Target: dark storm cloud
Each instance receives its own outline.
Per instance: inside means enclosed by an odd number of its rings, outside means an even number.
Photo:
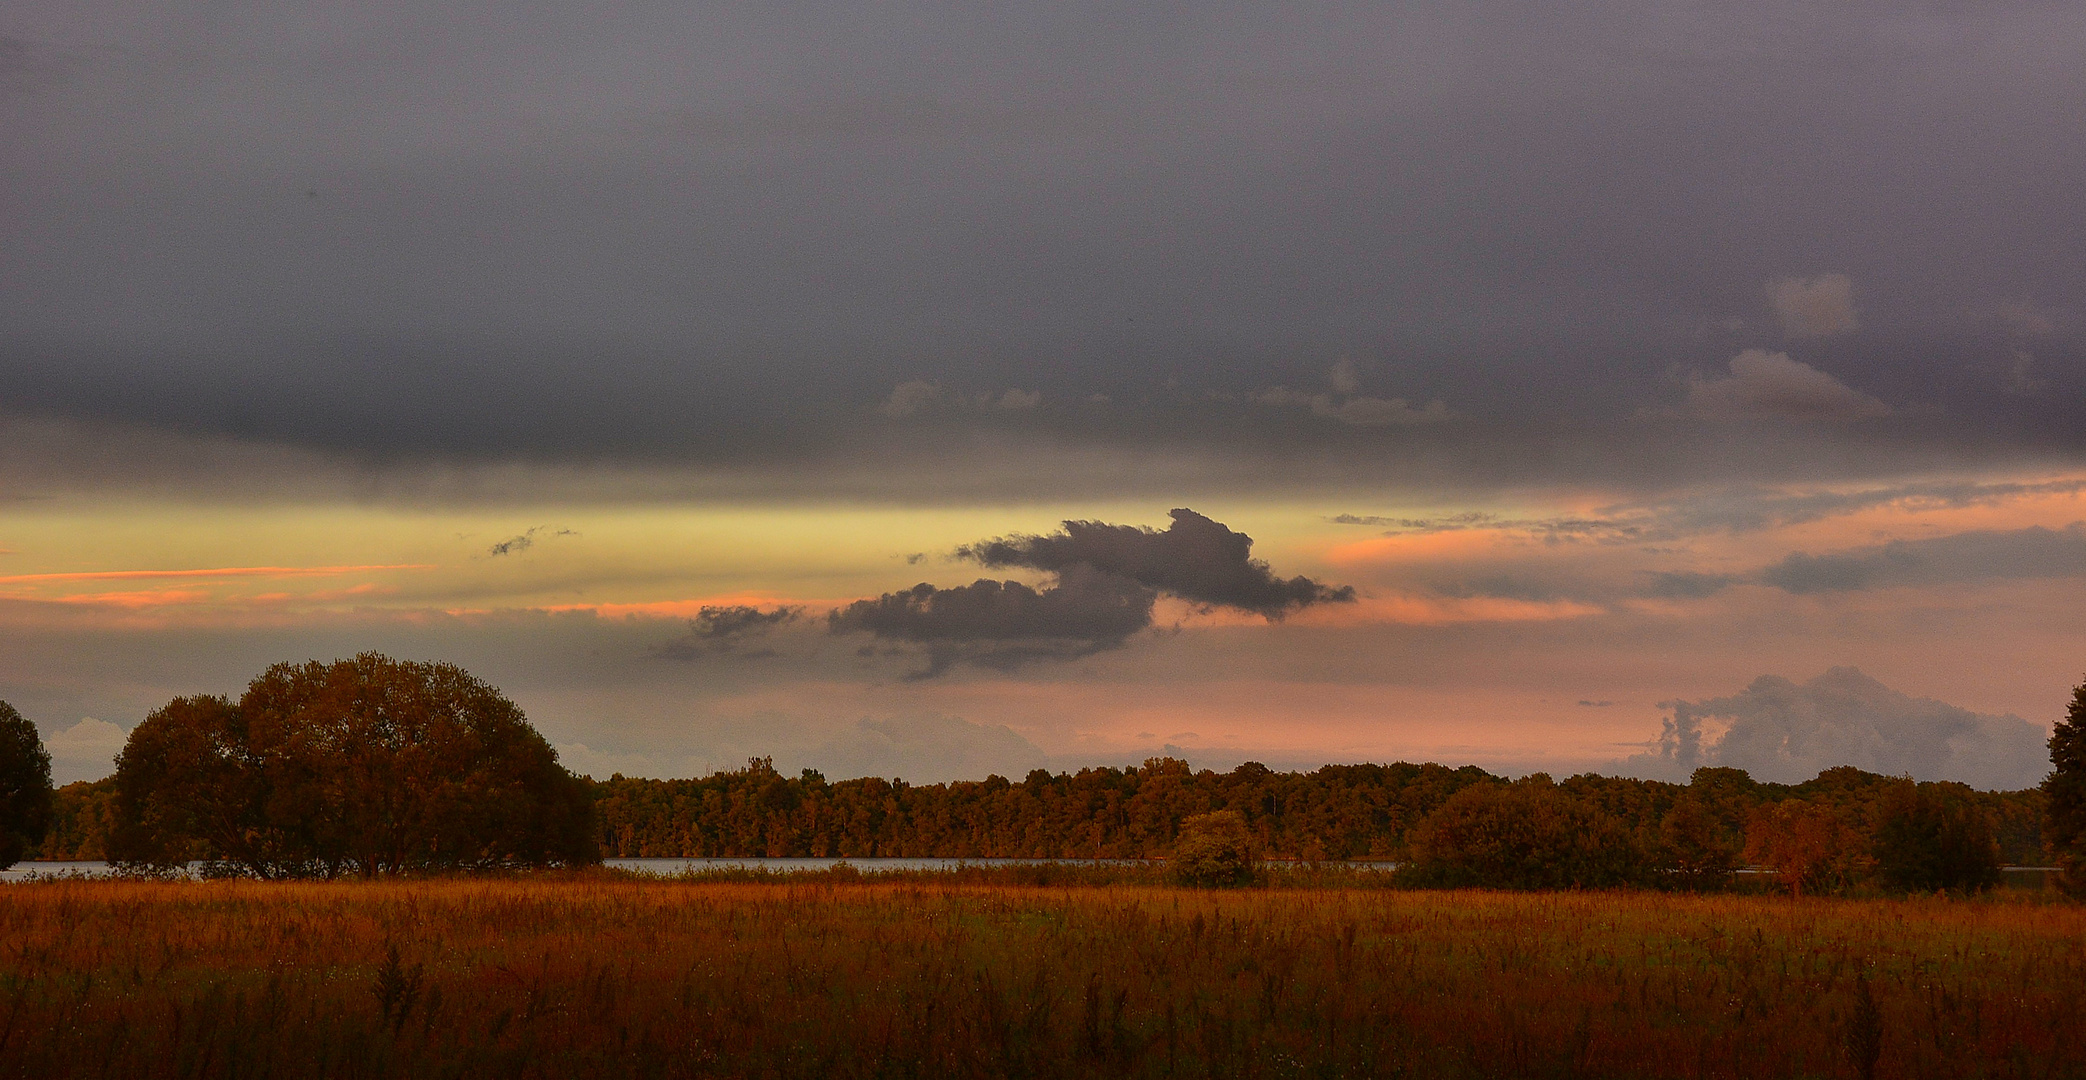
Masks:
[[[1062,532],[1046,536],[1016,535],[959,547],[957,555],[994,568],[1016,567],[1044,571],[1055,578],[1040,589],[1015,581],[981,579],[969,585],[941,588],[928,583],[854,603],[829,615],[829,629],[835,633],[862,632],[925,646],[928,667],[908,677],[931,678],[962,662],[1006,671],[1034,661],[1074,659],[1121,646],[1133,635],[1150,627],[1157,598],[1166,593],[1206,607],[1227,606],[1277,620],[1299,608],[1320,603],[1353,601],[1353,587],[1330,587],[1303,577],[1277,579],[1266,563],[1250,558],[1252,539],[1189,509],[1174,509],[1168,530],[1085,521],[1066,521]]]
[[[666,643],[653,650],[653,656],[669,659],[691,660],[734,653],[746,642],[764,637],[771,631],[799,619],[803,610],[801,606],[784,605],[766,611],[751,605],[703,606],[694,619],[689,620],[688,633],[683,637]],[[750,658],[773,655],[772,649],[742,654]]]
[[[829,627],[833,633],[866,632],[885,639],[926,645],[929,667],[913,677],[937,676],[962,661],[1006,671],[1032,661],[1071,659],[1118,647],[1151,624],[1157,592],[1127,578],[1078,563],[1058,570],[1056,582],[1038,590],[1019,582],[982,579],[967,585],[941,589],[928,583],[854,603],[829,614]]]
[[[1320,603],[1353,601],[1355,593],[1351,586],[1329,586],[1302,576],[1282,580],[1265,562],[1251,558],[1252,538],[1185,508],[1170,510],[1171,524],[1164,532],[1143,526],[1115,525],[1092,521],[1065,521],[1061,533],[1042,536],[1016,535],[959,547],[958,554],[993,568],[1020,567],[1058,573],[1085,565],[1200,604],[1231,607],[1277,620],[1295,609]]]
[[[1673,713],[1665,722],[1657,754],[1632,760],[1639,767],[1663,760],[1683,775],[1702,764],[1743,768],[1760,779],[1786,783],[1801,782],[1828,768],[1849,764],[1869,771],[1924,780],[1957,780],[1983,789],[2016,790],[2036,785],[2047,770],[2046,731],[2017,716],[1982,715],[1932,699],[1915,698],[1891,689],[1853,667],[1835,667],[1802,685],[1780,676],[1762,675],[1736,695],[1697,702],[1675,701],[1661,703]],[[1720,734],[1705,725],[1722,725]]]
[[[1433,484],[1845,475],[1908,462],[2080,457],[2086,414],[2074,178],[2086,170],[2086,11],[2066,3],[1661,5],[1611,0],[1539,12],[1502,0],[1423,5],[1312,3],[1274,7],[982,4],[956,18],[932,4],[707,6],[640,0],[607,14],[532,0],[502,7],[305,3],[181,9],[25,0],[0,18],[0,198],[10,208],[0,276],[0,412],[290,445],[387,467],[448,457],[773,467],[812,485],[871,451],[887,475],[975,463],[975,431],[1010,432],[1009,459],[1037,444],[1236,457],[1209,470],[1273,487],[1299,470]],[[950,430],[898,434],[876,407],[910,384],[996,407],[918,409],[910,419]],[[1788,419],[1863,431],[1699,431]],[[1075,487],[1092,474],[1039,468],[1035,481]]]

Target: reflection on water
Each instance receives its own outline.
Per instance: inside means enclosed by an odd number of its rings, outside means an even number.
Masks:
[[[951,870],[967,866],[1055,865],[1138,865],[1151,860],[1117,859],[949,858],[805,858],[613,858],[604,860],[605,866],[665,877],[715,870],[749,870],[782,873],[823,871],[843,862],[865,872]],[[0,871],[0,884],[47,878],[109,876],[114,870],[104,861],[30,861]],[[2033,889],[2047,888],[2057,872],[2053,867],[2003,867],[2003,887]],[[1394,863],[1373,861],[1345,863],[1363,869],[1393,869]],[[1742,869],[1741,875],[1763,875],[1763,871]]]

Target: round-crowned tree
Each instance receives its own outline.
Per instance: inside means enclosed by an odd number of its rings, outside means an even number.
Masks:
[[[531,865],[570,865],[597,862],[590,791],[557,763],[555,751],[500,692],[451,664],[406,662],[369,652],[348,660],[275,665],[252,682],[237,703],[213,698],[179,699],[141,723],[118,761],[117,825],[111,855],[122,862],[163,865],[192,858],[225,859],[263,876]]]
[[[2041,786],[2048,800],[2043,837],[2047,848],[2060,870],[2059,885],[2074,897],[2086,899],[2086,682],[2075,689],[2065,717],[2057,723],[2048,744],[2053,768]]]
[[[35,726],[4,701],[0,701],[0,870],[18,862],[43,837],[49,822],[52,800],[49,754],[42,744]]]

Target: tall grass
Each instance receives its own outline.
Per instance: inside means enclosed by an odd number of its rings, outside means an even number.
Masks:
[[[61,881],[0,888],[0,1070],[13,1077],[432,1076],[1066,1077],[1509,1076],[1820,1077],[2078,1076],[2086,1069],[2086,909],[2012,901],[1866,901],[1580,893],[1524,895],[1324,888],[1204,892],[1143,885],[1027,886],[936,881],[674,882],[597,874],[565,878],[310,883]]]

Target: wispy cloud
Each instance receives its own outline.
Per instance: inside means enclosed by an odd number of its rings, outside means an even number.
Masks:
[[[528,550],[536,544],[539,534],[548,537],[563,537],[580,535],[576,531],[566,528],[559,528],[553,531],[547,526],[536,526],[507,539],[491,545],[487,552],[487,557],[495,557],[518,553]]]
[[[361,565],[296,567],[280,566],[240,567],[200,569],[103,571],[54,573],[0,576],[0,584],[22,584],[51,582],[201,578],[218,578],[328,576],[363,572],[432,570],[439,568],[433,564],[369,564]]]

